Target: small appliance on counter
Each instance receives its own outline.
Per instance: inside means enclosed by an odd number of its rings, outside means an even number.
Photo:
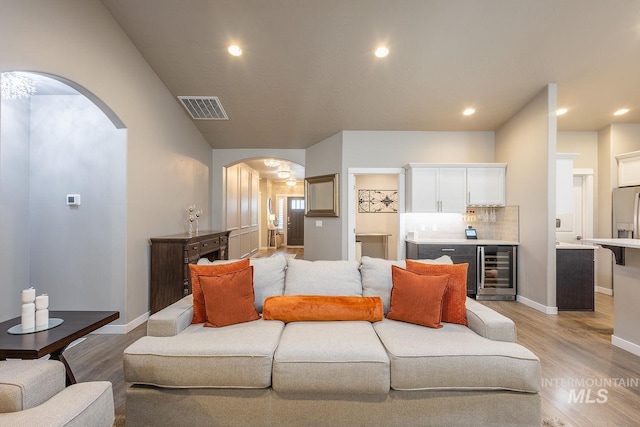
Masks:
[[[471,227],[473,226],[468,226],[467,230],[466,228],[465,231],[466,239],[477,239],[477,230],[473,228]]]

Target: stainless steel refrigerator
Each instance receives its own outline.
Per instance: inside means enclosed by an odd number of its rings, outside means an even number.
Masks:
[[[631,238],[640,239],[640,235],[639,231],[640,227],[640,186],[628,187],[617,188],[613,190],[613,214],[612,237],[617,238]]]

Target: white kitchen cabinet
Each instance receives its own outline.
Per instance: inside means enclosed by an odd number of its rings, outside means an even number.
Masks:
[[[640,151],[633,152],[617,155],[616,157],[618,164],[618,186],[622,187],[640,185]]]
[[[466,167],[427,167],[409,163],[407,177],[407,212],[424,213],[446,212],[453,213],[464,213],[466,209]]]
[[[506,164],[497,164],[489,166],[467,167],[467,206],[505,206],[506,200],[505,192],[506,180]]]

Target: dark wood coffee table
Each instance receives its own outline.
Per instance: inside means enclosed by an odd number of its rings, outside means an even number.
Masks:
[[[77,383],[70,367],[62,354],[70,343],[102,327],[119,318],[119,312],[115,311],[50,311],[50,318],[60,318],[64,320],[63,324],[48,330],[20,335],[12,335],[7,332],[10,328],[21,323],[21,318],[19,317],[0,323],[0,361],[7,358],[28,359],[37,359],[49,354],[52,359],[61,361],[65,366],[67,378],[67,385]]]

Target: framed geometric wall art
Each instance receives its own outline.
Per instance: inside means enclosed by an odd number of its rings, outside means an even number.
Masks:
[[[398,190],[358,190],[358,213],[394,213],[398,212]]]

